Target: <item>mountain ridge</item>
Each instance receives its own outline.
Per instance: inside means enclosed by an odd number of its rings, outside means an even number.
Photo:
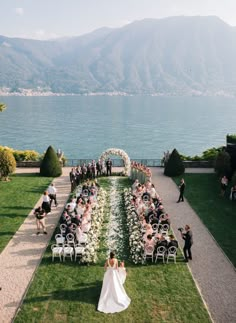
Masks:
[[[132,94],[186,94],[223,93],[236,95],[236,29],[215,16],[205,17],[199,16],[185,17],[171,17],[159,19],[145,19],[137,21],[119,28],[101,28],[85,35],[68,38],[43,41],[0,36],[0,87],[10,88],[11,93],[20,88],[33,89],[40,89],[57,93],[72,93],[79,94],[117,92]]]

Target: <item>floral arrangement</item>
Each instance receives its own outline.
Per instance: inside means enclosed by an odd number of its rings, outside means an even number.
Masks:
[[[134,162],[132,160],[131,165],[131,179],[138,179],[140,183],[144,183],[148,180],[152,180],[151,179],[152,174],[150,168],[140,163]]]
[[[91,215],[92,219],[91,227],[87,235],[87,244],[84,250],[84,252],[81,258],[81,263],[96,263],[97,261],[97,251],[99,248],[99,237],[100,235],[103,222],[104,214],[104,208],[106,201],[106,197],[107,193],[101,188],[100,187],[97,198],[97,202],[95,206],[92,211]]]
[[[131,205],[132,196],[131,189],[125,189],[124,191],[125,207],[127,215],[127,225],[129,229],[129,244],[130,250],[131,260],[136,264],[142,263],[142,256],[144,251],[144,247],[142,239],[142,227],[137,213],[136,212],[135,207]]]
[[[103,162],[111,155],[117,155],[121,157],[124,161],[125,166],[124,167],[124,174],[125,176],[129,176],[130,174],[130,170],[131,164],[130,159],[128,155],[124,150],[115,148],[112,148],[108,149],[104,152],[102,154],[99,159]]]

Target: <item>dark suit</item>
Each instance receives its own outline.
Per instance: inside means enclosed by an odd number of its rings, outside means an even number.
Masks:
[[[106,163],[107,175],[108,177],[108,173],[111,177],[112,165],[112,161],[111,160],[107,160]]]
[[[183,198],[185,187],[185,183],[183,183],[185,182],[181,183],[179,189],[180,187],[180,193],[179,197],[178,202],[183,201],[184,201],[184,196]]]
[[[188,230],[190,231],[188,231],[182,235],[183,239],[185,240],[185,244],[183,249],[184,253],[185,259],[187,262],[189,257],[190,260],[192,260],[192,256],[191,249],[193,243],[192,232],[192,231]]]

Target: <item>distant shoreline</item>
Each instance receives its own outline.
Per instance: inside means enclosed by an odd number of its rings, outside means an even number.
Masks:
[[[223,91],[213,92],[209,91],[203,92],[198,92],[174,93],[176,92],[170,93],[138,93],[114,92],[90,92],[81,94],[77,93],[56,93],[49,91],[41,92],[35,91],[31,89],[22,89],[22,92],[13,92],[5,91],[0,89],[0,97],[17,97],[15,96],[24,97],[49,97],[54,96],[59,97],[64,96],[62,97],[69,96],[79,96],[83,97],[88,96],[120,96],[127,97],[138,96],[161,97],[217,97],[236,98],[236,94],[228,93]]]

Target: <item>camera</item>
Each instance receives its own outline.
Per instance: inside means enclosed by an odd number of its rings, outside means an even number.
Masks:
[[[183,230],[185,230],[181,227],[177,229],[182,233]]]

